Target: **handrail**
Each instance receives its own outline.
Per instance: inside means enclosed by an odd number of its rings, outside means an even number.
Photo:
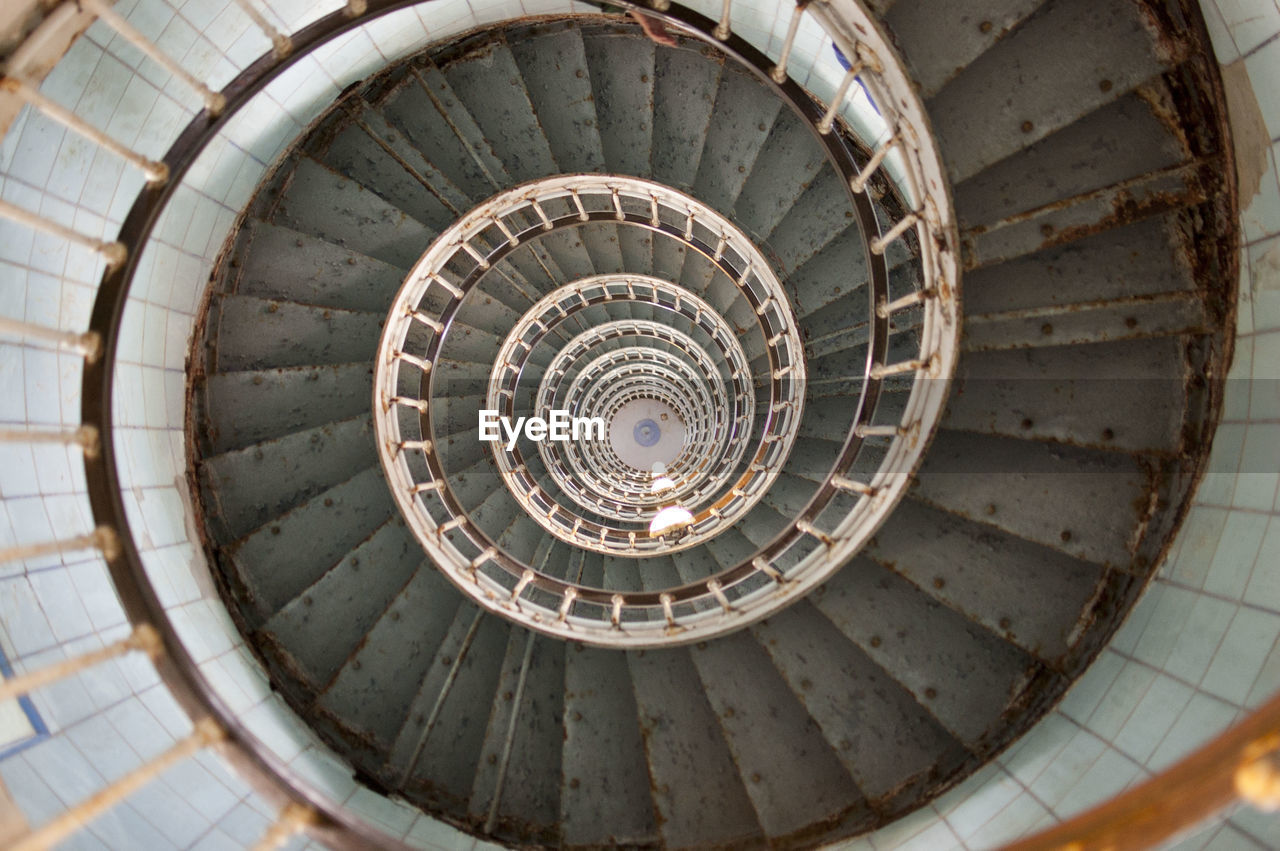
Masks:
[[[1276,695],[1234,726],[1160,774],[1098,806],[1034,836],[1006,846],[1006,851],[1047,851],[1067,848],[1078,851],[1151,847],[1212,816],[1240,799],[1268,812],[1280,809],[1280,695]]]

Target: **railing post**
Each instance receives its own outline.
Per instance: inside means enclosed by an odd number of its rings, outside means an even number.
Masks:
[[[181,80],[200,95],[209,113],[213,115],[219,115],[226,106],[226,99],[222,94],[213,91],[187,71],[117,13],[106,0],[78,0],[81,7],[96,16],[133,45],[171,74]]]
[[[24,837],[11,846],[10,851],[41,851],[51,848],[127,798],[173,766],[201,750],[222,740],[226,733],[212,718],[204,718],[195,722],[193,733],[153,760],[133,771],[81,803],[64,812],[42,827]]]
[[[0,216],[33,229],[59,237],[78,244],[97,252],[103,256],[109,268],[114,268],[123,264],[128,254],[126,246],[119,242],[109,242],[88,236],[9,202],[0,200]]]
[[[0,89],[13,94],[52,120],[122,158],[145,173],[151,185],[161,185],[168,181],[169,167],[163,162],[153,161],[134,151],[84,120],[70,110],[43,95],[27,81],[16,77],[4,77],[0,82]]]
[[[315,810],[303,804],[291,802],[280,811],[276,821],[272,823],[253,847],[255,851],[274,851],[284,845],[292,837],[318,821],[318,816]]]

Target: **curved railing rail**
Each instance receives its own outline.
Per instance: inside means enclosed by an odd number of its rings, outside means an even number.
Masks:
[[[144,651],[154,660],[161,679],[194,722],[195,732],[170,751],[22,839],[15,848],[47,848],[119,802],[175,762],[205,747],[219,747],[240,773],[282,806],[279,821],[264,834],[259,847],[272,847],[303,828],[335,848],[398,844],[314,791],[263,746],[206,682],[174,629],[142,565],[121,496],[119,461],[112,439],[115,369],[124,309],[142,251],[181,179],[229,118],[301,56],[371,20],[423,0],[350,0],[344,7],[291,34],[274,29],[259,0],[236,0],[274,46],[220,91],[213,91],[111,8],[108,0],[78,0],[78,8],[97,17],[186,87],[204,107],[161,160],[142,157],[71,111],[44,97],[30,80],[8,78],[4,90],[140,170],[147,180],[114,239],[99,239],[17,205],[0,203],[0,216],[100,254],[107,265],[87,330],[74,333],[6,319],[0,333],[83,353],[82,426],[65,432],[8,431],[3,439],[33,442],[60,441],[83,450],[89,500],[96,527],[89,535],[0,551],[0,561],[93,547],[103,556],[134,633],[128,641],[51,670],[8,681],[3,694],[21,694],[115,654]],[[938,416],[955,363],[958,328],[956,236],[946,185],[919,98],[895,64],[880,61],[891,52],[874,27],[854,26],[870,17],[851,0],[799,4],[775,63],[732,32],[732,1],[726,0],[718,23],[658,0],[648,10],[687,35],[715,44],[747,67],[759,70],[822,133],[850,188],[852,202],[861,217],[875,222],[874,208],[864,192],[894,152],[900,154],[901,175],[895,175],[913,209],[901,220],[868,229],[868,257],[881,258],[891,243],[914,231],[924,257],[924,286],[891,300],[883,262],[872,263],[874,340],[866,377],[869,383],[898,374],[930,379],[917,382],[901,424],[871,426],[876,397],[867,395],[841,462],[848,462],[862,438],[878,435],[891,439],[897,473],[864,485],[833,475],[811,505],[846,494],[863,503],[863,510],[885,512],[896,501]],[[829,106],[815,105],[786,72],[799,22],[806,13],[820,23],[852,65]],[[833,129],[853,80],[860,79],[879,104],[891,132],[867,160],[856,164]],[[923,357],[906,363],[884,363],[889,317],[921,306]],[[795,595],[805,590],[805,583],[787,583],[776,566],[794,541],[779,539],[750,568]],[[845,548],[828,547],[829,535],[803,521],[793,531],[824,543],[824,558],[840,560],[863,543],[853,535]],[[718,605],[730,606],[723,587],[708,583],[704,589]],[[674,601],[667,597],[656,601],[669,623]],[[620,7],[645,8],[619,0]]]
[[[582,548],[633,556],[660,554],[696,545],[744,515],[764,491],[753,487],[752,477],[776,475],[787,456],[801,410],[782,390],[803,393],[804,354],[788,341],[797,327],[784,298],[771,292],[769,268],[732,224],[690,198],[660,185],[628,178],[584,175],[549,179],[490,198],[441,235],[410,273],[385,324],[375,367],[375,413],[380,459],[397,501],[421,544],[456,585],[483,607],[544,633],[606,646],[644,647],[703,640],[754,622],[816,586],[862,547],[899,501],[941,416],[958,351],[958,286],[953,217],[939,158],[917,97],[904,75],[888,75],[887,49],[827,25],[837,49],[852,60],[832,104],[821,108],[787,75],[787,66],[802,17],[819,4],[798,5],[776,63],[731,33],[732,4],[727,2],[720,23],[663,2],[655,6],[668,25],[718,47],[767,85],[807,123],[845,184],[851,209],[860,226],[869,268],[870,321],[866,330],[868,355],[847,439],[822,484],[782,531],[745,560],[698,581],[660,591],[605,590],[559,579],[520,561],[489,536],[453,494],[438,454],[432,419],[432,365],[444,346],[454,317],[470,291],[498,261],[537,233],[604,219],[648,228],[677,239],[718,265],[750,300],[770,343],[770,405],[761,446],[740,483],[695,517],[678,544],[646,531],[610,526],[563,510],[518,464],[497,460],[504,478],[539,525]],[[854,79],[862,80],[881,108],[890,136],[861,161],[842,135],[831,131]],[[911,232],[921,257],[923,285],[909,292],[890,296],[885,252]],[[899,186],[911,210],[895,222],[880,222],[869,189],[895,153],[898,172],[888,184]],[[891,317],[918,309],[920,313],[917,354],[902,362],[887,361]],[[904,415],[898,422],[874,423],[883,383],[897,376],[913,379]],[[862,482],[851,473],[867,440],[885,441],[885,454],[873,478]],[[403,378],[405,369],[424,374],[419,393]],[[410,339],[426,327],[429,337],[415,345]]]

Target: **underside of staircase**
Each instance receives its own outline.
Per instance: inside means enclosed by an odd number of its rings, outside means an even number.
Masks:
[[[730,221],[759,251],[784,292],[804,350],[803,417],[766,490],[731,523],[654,555],[580,546],[533,516],[475,430],[504,340],[531,310],[566,284],[606,276],[655,279],[701,300],[726,328],[642,299],[608,299],[576,310],[525,353],[522,379],[535,389],[574,340],[591,340],[603,364],[644,349],[674,375],[700,366],[689,350],[706,350],[725,399],[754,399],[743,428],[756,435],[772,426],[766,400],[778,371],[751,294],[717,262],[668,231],[601,214],[518,242],[460,298],[424,377],[434,453],[461,508],[497,547],[548,580],[612,594],[660,595],[750,563],[824,487],[854,418],[869,351],[871,260],[842,175],[827,158],[821,134],[753,67],[686,33],[673,48],[656,44],[627,16],[581,15],[508,23],[434,46],[348,89],[269,173],[225,246],[193,345],[189,377],[189,475],[220,592],[284,698],[371,786],[488,840],[514,846],[811,847],[867,832],[907,814],[977,770],[1043,716],[1108,641],[1169,547],[1204,463],[1231,354],[1238,233],[1233,168],[1220,83],[1198,10],[1175,0],[881,0],[868,4],[916,82],[949,174],[964,267],[961,354],[944,415],[903,498],[863,548],[811,592],[726,635],[626,649],[531,630],[471,598],[432,559],[390,485],[378,444],[375,360],[392,305],[425,251],[459,219],[510,190],[565,175],[610,176],[666,187]],[[884,253],[891,294],[922,287],[921,244],[910,234]],[[893,363],[921,348],[921,313],[894,313],[886,345]],[[525,444],[526,474],[566,503],[575,497],[548,454]],[[878,219],[893,223],[910,212],[904,193],[882,172],[870,186]],[[877,397],[876,422],[898,422],[912,384],[888,379]],[[875,470],[890,442],[870,430],[851,475]],[[838,122],[835,131],[863,166],[879,143]],[[586,522],[617,526],[620,506],[602,501],[580,511]],[[725,455],[726,480],[749,474],[752,460]],[[538,410],[533,389],[511,395],[517,415]],[[565,383],[598,367],[584,363],[564,372]],[[696,15],[673,5],[672,28]],[[503,221],[538,232],[537,217]]]

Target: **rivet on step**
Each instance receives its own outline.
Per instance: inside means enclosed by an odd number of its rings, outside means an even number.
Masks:
[[[1024,430],[1030,430],[1033,426],[1033,421],[1029,418],[1024,418],[1021,422],[1021,428]]]
[[[325,507],[331,507],[333,504],[333,498],[325,498],[324,503]]]
[[[642,74],[640,79],[642,83],[647,83],[649,79],[648,75],[646,74]]]
[[[1099,84],[1099,87],[1102,92],[1109,92],[1113,88],[1113,84],[1111,80],[1107,79],[1103,79]]]
[[[452,660],[450,656],[444,656],[441,660],[442,665],[447,665],[451,664]]]
[[[574,711],[572,714],[572,721],[579,722],[583,720],[583,717],[580,711]]]
[[[281,530],[279,526],[272,526],[271,529],[271,534],[276,535],[280,534]]]
[[[762,776],[758,773],[753,773],[751,778],[753,783],[758,783],[762,781]]]
[[[354,267],[357,263],[356,257],[347,257],[347,264]]]
[[[1103,440],[1108,441],[1113,440],[1115,436],[1114,431],[1110,428],[1105,428],[1102,433]]]
[[[878,636],[873,636],[870,640],[870,646],[874,648],[878,648],[882,643],[882,639]]]
[[[945,587],[945,580],[941,577],[934,577],[932,585],[937,589],[941,589]]]
[[[489,754],[487,758],[487,762],[491,765],[495,765],[497,761],[497,754]]]
[[[269,313],[274,313],[278,311],[279,305],[275,303],[268,304],[267,311]]]
[[[1000,628],[1007,630],[1011,627],[1011,620],[1006,617],[1000,619],[999,624]]]
[[[513,698],[513,692],[508,691],[503,694],[504,700],[510,702]]]
[[[1124,321],[1126,327],[1131,329],[1134,328],[1138,325],[1138,321],[1136,317],[1129,316]]]
[[[577,69],[574,76],[580,79],[585,76],[585,71],[582,69]]]
[[[1042,334],[1047,335],[1051,335],[1053,332],[1053,328],[1052,324],[1046,323],[1041,327]]]
[[[577,789],[580,784],[579,778],[571,778],[569,782],[569,787],[572,789]]]
[[[358,670],[362,667],[362,663],[358,660],[353,660],[352,665],[352,669]]]
[[[398,621],[400,618],[400,613],[394,611],[390,613],[390,617],[392,621]]]
[[[262,376],[256,375],[253,379],[253,384],[256,386],[262,384],[264,380]]]
[[[1068,530],[1063,530],[1060,536],[1061,540],[1065,543],[1070,541],[1072,537],[1072,533]]]
[[[937,697],[937,690],[931,687],[925,689],[924,695],[928,699],[933,699]]]
[[[996,504],[988,504],[985,509],[985,513],[989,516],[995,514],[997,510]]]
[[[807,678],[803,678],[800,682],[800,688],[805,691],[809,691],[812,687],[812,682]]]
[[[1026,133],[1030,133],[1034,128],[1034,124],[1030,121],[1024,121],[1021,125],[1022,132]]]
[[[1048,223],[1041,225],[1041,232],[1042,236],[1046,237],[1050,237],[1054,234],[1055,229],[1054,225]]]
[[[978,28],[981,33],[988,33],[992,30],[993,26],[992,22],[988,20],[985,20],[980,23]]]
[[[304,605],[309,606],[313,605],[313,599],[309,596],[304,596],[303,601]]]

